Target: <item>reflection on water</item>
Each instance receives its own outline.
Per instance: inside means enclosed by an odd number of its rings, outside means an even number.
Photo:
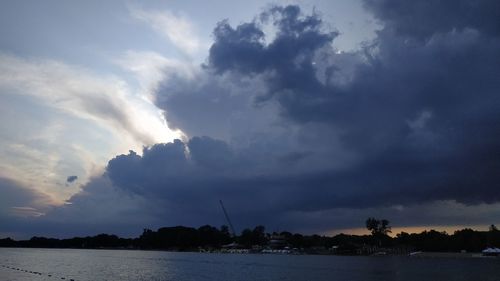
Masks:
[[[359,257],[274,255],[181,253],[153,251],[103,250],[47,249],[16,249],[0,248],[0,279],[12,281],[43,280],[72,280],[78,281],[121,280],[184,280],[188,281],[211,280],[229,280],[233,281],[254,280],[270,281],[275,280],[319,281],[328,280],[402,280],[406,281],[421,280],[500,280],[500,259],[462,259],[391,257]]]

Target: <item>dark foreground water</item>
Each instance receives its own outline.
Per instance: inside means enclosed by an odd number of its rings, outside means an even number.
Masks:
[[[111,281],[120,280],[171,280],[188,281],[211,280],[223,281],[264,280],[268,281],[281,280],[313,281],[340,280],[352,281],[363,280],[402,280],[406,281],[419,280],[500,280],[500,258],[478,258],[460,259],[393,257],[360,257],[261,255],[239,254],[209,254],[144,251],[51,249],[16,249],[0,248],[0,280],[13,281],[40,280],[83,280],[92,281],[107,280]]]

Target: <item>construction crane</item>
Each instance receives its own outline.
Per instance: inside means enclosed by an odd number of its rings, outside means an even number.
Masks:
[[[229,217],[222,201],[223,200],[219,200],[221,206],[226,219],[231,231],[231,235],[233,239],[234,238],[236,237],[236,233],[234,228]]]

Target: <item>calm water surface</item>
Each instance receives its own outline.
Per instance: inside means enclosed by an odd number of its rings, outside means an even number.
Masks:
[[[68,280],[72,279],[81,281],[118,280],[178,280],[183,281],[218,280],[229,280],[233,281],[254,280],[271,281],[278,280],[317,281],[344,280],[348,281],[367,280],[403,280],[407,281],[418,280],[500,280],[500,259],[477,258],[467,259],[390,257],[360,257],[263,255],[183,253],[147,251],[48,249],[16,249],[0,248],[0,280],[15,281],[38,280]],[[22,271],[41,272],[42,275]]]

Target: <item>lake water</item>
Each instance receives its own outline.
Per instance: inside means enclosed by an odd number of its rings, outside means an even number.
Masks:
[[[178,281],[223,280],[237,281],[250,280],[272,281],[276,280],[319,281],[346,280],[350,281],[365,280],[402,280],[406,281],[429,280],[500,280],[500,258],[472,258],[466,259],[436,258],[386,257],[357,257],[290,255],[215,254],[163,252],[156,251],[96,250],[52,249],[18,249],[0,248],[0,280],[13,281],[40,280],[56,280],[95,281],[106,280],[110,281],[123,280],[137,281],[144,280],[174,280]],[[42,274],[29,273],[30,271]]]

